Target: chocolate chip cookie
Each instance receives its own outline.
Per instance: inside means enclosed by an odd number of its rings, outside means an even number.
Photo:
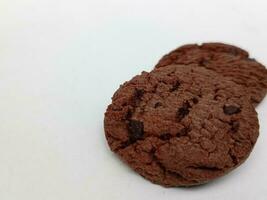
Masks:
[[[205,43],[201,45],[193,44],[180,47],[166,55],[162,58],[156,66],[156,68],[160,68],[172,64],[197,64],[202,67],[212,70],[224,76],[229,78],[236,83],[245,87],[247,93],[250,95],[251,101],[254,105],[258,105],[265,96],[267,92],[267,71],[265,67],[254,59],[249,58],[249,54],[244,50],[237,47],[220,43]]]
[[[114,152],[134,170],[142,176],[154,183],[169,187],[199,185],[213,180],[226,174],[244,162],[251,152],[258,137],[259,126],[256,112],[242,87],[212,71],[193,65],[172,65],[156,69],[149,73],[145,72],[122,85],[113,96],[111,105],[109,105],[105,114],[104,126],[106,138],[111,149]]]

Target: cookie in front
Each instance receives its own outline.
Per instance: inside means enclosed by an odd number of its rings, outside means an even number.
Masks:
[[[114,152],[134,170],[142,176],[154,183],[169,187],[199,185],[213,180],[226,174],[237,167],[245,161],[251,152],[258,137],[259,126],[256,112],[242,88],[238,85],[214,72],[201,67],[177,65],[172,65],[157,69],[149,73],[145,72],[122,85],[114,95],[111,103],[106,110],[104,123],[106,136],[110,149]]]

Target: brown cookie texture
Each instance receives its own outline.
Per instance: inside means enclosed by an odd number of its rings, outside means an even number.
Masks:
[[[249,54],[246,51],[234,46],[220,43],[205,43],[201,45],[194,44],[186,45],[180,47],[166,55],[160,60],[156,66],[156,68],[159,68],[173,64],[197,64],[202,67],[212,70],[224,76],[229,78],[236,83],[240,85],[245,87],[246,91],[250,96],[251,102],[256,106],[265,96],[267,92],[267,71],[265,67],[254,59],[249,58]]]
[[[106,138],[111,150],[114,152],[134,170],[142,176],[154,183],[168,187],[199,185],[223,176],[243,163],[249,155],[258,137],[259,126],[256,112],[242,87],[212,71],[193,65],[173,65],[157,69],[149,73],[145,72],[122,85],[113,96],[112,101],[105,114],[104,125]]]

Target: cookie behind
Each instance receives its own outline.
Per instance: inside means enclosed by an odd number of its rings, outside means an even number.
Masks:
[[[250,95],[251,103],[255,105],[255,106],[262,101],[265,96],[267,92],[267,71],[265,67],[254,59],[249,58],[249,54],[244,50],[234,46],[220,43],[205,43],[201,45],[194,44],[186,45],[180,47],[166,55],[160,60],[156,66],[156,68],[161,68],[173,64],[197,64],[197,65],[214,71],[224,76],[230,78],[234,82],[242,86],[246,89],[246,92]]]

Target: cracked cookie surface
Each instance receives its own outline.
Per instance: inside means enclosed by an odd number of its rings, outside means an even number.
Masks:
[[[258,137],[259,126],[256,112],[242,88],[238,85],[209,70],[200,67],[179,65],[173,65],[157,69],[149,73],[145,72],[122,85],[114,95],[112,99],[112,103],[107,109],[104,122],[106,138],[111,149],[134,170],[147,179],[154,183],[169,187],[199,185],[224,175],[243,163],[249,155]]]
[[[166,55],[162,58],[156,66],[156,68],[160,68],[172,64],[197,64],[202,67],[212,70],[224,76],[229,78],[236,83],[243,86],[246,90],[248,94],[250,94],[251,101],[255,106],[264,98],[267,92],[267,71],[265,67],[254,59],[249,58],[249,55],[246,51],[234,46],[220,43],[205,43],[201,45],[194,44],[186,45],[180,47]]]

